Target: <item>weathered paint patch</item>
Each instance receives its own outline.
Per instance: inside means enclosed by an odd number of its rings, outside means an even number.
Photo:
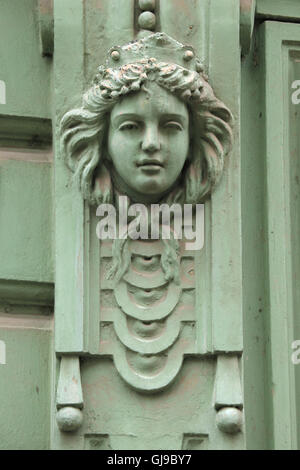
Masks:
[[[23,315],[18,315],[17,317],[12,315],[8,315],[0,311],[0,330],[7,329],[19,329],[23,330],[27,329],[34,330],[40,330],[53,331],[53,317],[48,317],[40,315],[35,316],[35,317]],[[2,345],[3,341],[0,341],[0,365],[1,363],[1,359]]]
[[[0,160],[15,160],[31,162],[38,163],[45,163],[53,161],[53,153],[51,149],[44,150],[38,149],[22,149],[22,150],[15,148],[2,148],[0,151]]]

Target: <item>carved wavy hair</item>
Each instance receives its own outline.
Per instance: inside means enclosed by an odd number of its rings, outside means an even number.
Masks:
[[[232,139],[232,115],[226,106],[216,98],[204,74],[188,70],[177,64],[158,62],[154,59],[146,59],[135,63],[125,65],[119,68],[100,68],[92,86],[84,95],[81,108],[66,113],[61,122],[61,153],[67,165],[74,173],[83,196],[91,204],[112,203],[115,198],[107,161],[106,138],[110,113],[115,104],[124,96],[142,90],[148,80],[153,81],[186,103],[190,113],[191,129],[191,138],[189,155],[183,170],[180,183],[164,200],[170,203],[200,203],[218,182],[222,174],[224,159],[230,148]]]

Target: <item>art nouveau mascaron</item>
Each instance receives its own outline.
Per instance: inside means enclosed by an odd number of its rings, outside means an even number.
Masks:
[[[204,201],[221,178],[225,156],[229,150],[232,138],[230,110],[216,98],[203,69],[192,48],[184,46],[163,33],[155,33],[145,38],[110,50],[105,66],[100,66],[93,84],[83,97],[82,107],[68,112],[61,121],[61,152],[66,164],[74,173],[83,197],[94,209],[100,204],[116,204],[119,195],[126,195],[131,203],[142,203],[149,209],[151,204],[196,204]],[[125,382],[139,392],[159,392],[173,382],[181,368],[185,355],[197,355],[196,343],[203,340],[198,339],[195,326],[198,320],[195,299],[198,273],[195,266],[195,252],[185,250],[184,241],[162,238],[161,233],[157,240],[136,240],[126,239],[100,242],[100,314],[100,343],[97,355],[113,357],[116,369]]]

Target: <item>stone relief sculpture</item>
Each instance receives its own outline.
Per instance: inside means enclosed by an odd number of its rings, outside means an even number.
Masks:
[[[118,205],[118,195],[126,195],[131,203],[141,203],[149,207],[152,203],[180,204],[194,204],[203,201],[218,182],[222,174],[224,158],[230,147],[232,135],[230,111],[215,95],[192,48],[184,46],[163,33],[156,33],[121,47],[114,47],[109,52],[106,65],[99,67],[94,83],[84,96],[82,107],[69,112],[63,117],[61,125],[61,145],[66,164],[74,173],[83,196],[92,205],[110,203]],[[160,237],[155,242],[115,240],[111,252],[110,245],[101,242],[102,296],[106,301],[101,307],[100,320],[104,326],[99,354],[113,354],[116,368],[127,383],[139,390],[150,391],[161,390],[173,380],[180,369],[184,354],[192,354],[194,342],[193,324],[197,320],[194,307],[194,263],[193,254],[186,252],[180,243],[172,237],[168,241]]]
[[[201,63],[191,47],[185,46],[163,33],[153,33],[144,38],[110,50],[105,65],[100,67],[92,85],[84,95],[81,108],[67,112],[61,122],[61,152],[67,166],[74,174],[83,197],[95,209],[100,204],[112,204],[117,208],[120,195],[128,197],[128,204],[143,204],[149,212],[151,204],[183,205],[204,202],[221,178],[225,157],[230,148],[232,139],[232,115],[228,108],[215,96]],[[116,368],[123,379],[139,392],[158,392],[170,384],[179,372],[185,354],[195,354],[195,323],[197,319],[195,308],[194,252],[185,250],[184,243],[172,236],[167,241],[160,232],[156,240],[131,240],[124,238],[101,242],[100,284],[101,294],[100,318],[101,328],[99,355],[112,356]]]
[[[216,98],[199,61],[191,48],[183,45],[163,33],[156,33],[138,41],[133,41],[122,47],[115,47],[110,50],[105,66],[100,66],[92,86],[83,97],[82,107],[66,113],[61,123],[62,149],[66,164],[75,174],[84,198],[91,204],[113,202],[117,191],[128,195],[133,201],[150,203],[160,201],[187,203],[196,203],[204,199],[218,182],[222,173],[224,160],[231,143],[231,114],[228,108]],[[164,158],[162,169],[145,171],[142,161],[150,155],[156,160],[158,150],[165,153],[159,158]],[[140,142],[142,133],[148,130],[147,121],[159,117],[164,119],[157,130],[157,141],[147,132],[147,139]],[[119,119],[125,111],[134,115],[132,119]],[[148,109],[143,109],[144,103],[149,103]]]

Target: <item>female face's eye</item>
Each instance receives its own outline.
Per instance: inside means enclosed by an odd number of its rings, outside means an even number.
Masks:
[[[135,130],[139,129],[139,124],[137,122],[131,121],[126,121],[119,126],[119,130],[122,131],[131,130]]]
[[[179,122],[175,121],[169,121],[165,123],[163,127],[167,129],[178,131],[182,131],[183,130],[183,126]]]

